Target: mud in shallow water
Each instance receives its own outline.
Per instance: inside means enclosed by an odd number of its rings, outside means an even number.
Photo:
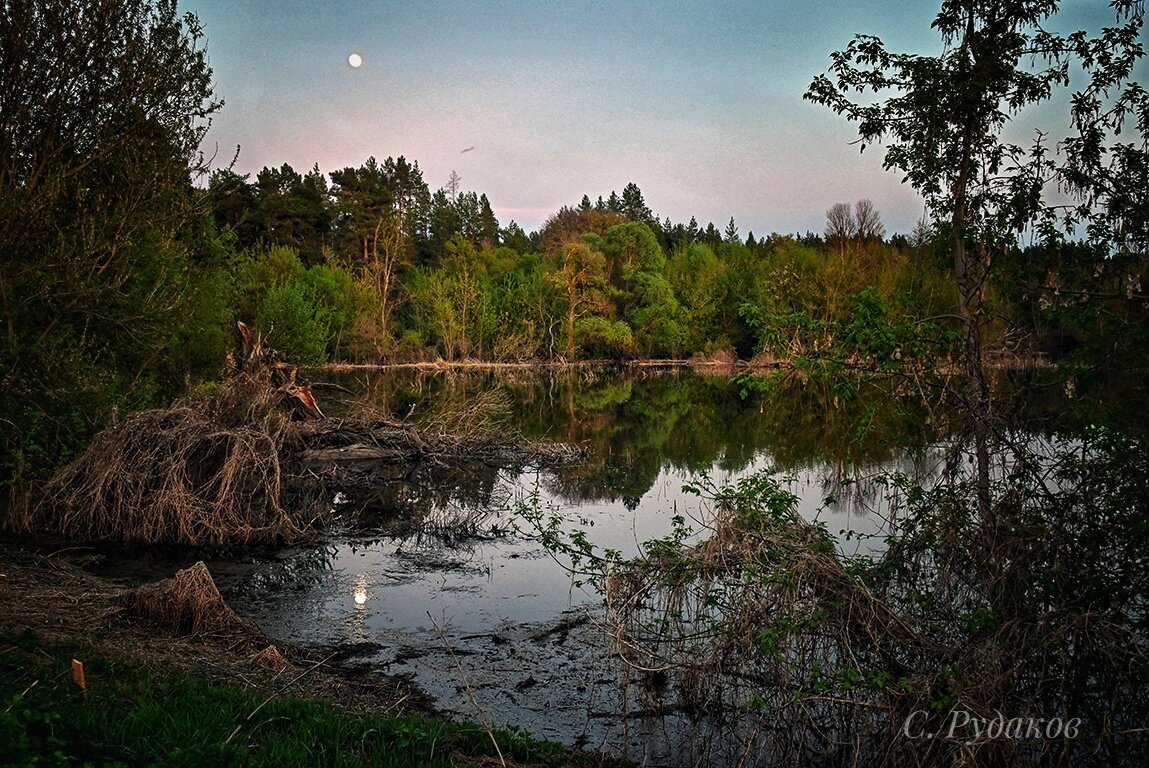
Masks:
[[[449,553],[406,553],[401,542],[342,543],[325,549],[322,558],[307,552],[271,565],[234,588],[228,600],[239,613],[273,636],[317,650],[342,666],[407,678],[448,717],[521,728],[535,736],[596,752],[626,755],[641,763],[661,765],[696,765],[697,750],[707,748],[709,727],[677,716],[669,699],[656,715],[642,718],[636,690],[624,697],[608,636],[600,623],[598,597],[571,587],[568,576],[530,542],[507,539]],[[566,594],[565,608],[553,601],[556,588]]]
[[[237,611],[275,637],[337,653],[343,664],[407,677],[429,694],[443,713],[463,719],[485,718],[493,724],[519,726],[537,736],[610,752],[621,746],[604,725],[618,711],[617,680],[610,662],[606,640],[596,621],[597,597],[572,587],[568,576],[531,542],[513,539],[469,543],[466,547],[410,549],[409,541],[386,539],[335,544],[269,564],[232,588],[229,599]]]

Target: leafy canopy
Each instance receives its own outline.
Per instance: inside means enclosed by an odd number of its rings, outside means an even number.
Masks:
[[[175,0],[14,0],[0,4],[0,253],[0,373],[5,392],[0,411],[0,477],[34,476],[77,449],[117,405],[145,405],[180,387],[191,363],[184,341],[197,334],[191,325],[220,314],[218,307],[206,307],[214,281],[206,268],[193,278],[188,243],[202,236],[189,175],[204,164],[198,149],[210,116],[222,105],[212,97],[211,76],[195,15],[178,16]]]
[[[828,72],[814,79],[804,97],[856,122],[862,150],[872,143],[886,144],[885,167],[904,174],[907,181],[923,194],[936,219],[956,225],[962,235],[991,245],[1010,240],[1025,227],[1036,226],[1047,239],[1055,239],[1083,224],[1091,241],[1108,245],[1122,243],[1143,249],[1149,236],[1149,223],[1143,191],[1149,160],[1149,97],[1135,78],[1135,69],[1144,54],[1141,38],[1144,10],[1140,0],[1113,0],[1114,24],[1094,32],[1055,33],[1047,29],[1061,4],[1055,0],[945,0],[933,24],[945,46],[939,56],[889,52],[878,37],[858,34],[843,51],[835,52]],[[1034,125],[1017,126],[1033,129],[1028,145],[1006,138],[1027,109],[1058,98],[1068,98],[1071,132],[1055,141]],[[1055,192],[1068,193],[1069,201],[1056,199]]]

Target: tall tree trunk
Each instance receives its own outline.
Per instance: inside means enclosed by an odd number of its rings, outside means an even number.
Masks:
[[[990,532],[992,511],[990,491],[990,467],[989,450],[991,406],[987,379],[985,373],[980,331],[981,299],[981,275],[971,269],[968,250],[959,229],[955,229],[954,255],[955,259],[955,276],[958,289],[963,336],[962,352],[963,398],[972,422],[976,468],[976,489],[978,508],[984,530]]]
[[[573,291],[568,291],[568,308],[566,322],[567,337],[566,352],[567,362],[574,360],[575,344],[575,339],[574,330],[576,318],[576,300]]]
[[[965,411],[970,414],[975,448],[977,505],[988,544],[992,534],[990,484],[989,436],[990,400],[983,362],[980,329],[982,288],[984,275],[980,269],[974,270],[967,247],[968,207],[968,187],[973,171],[973,146],[981,120],[978,111],[981,105],[975,100],[967,109],[962,127],[961,159],[952,192],[953,203],[952,226],[955,267],[955,280],[958,292],[963,335],[962,359]],[[974,33],[974,15],[971,11],[968,18],[966,33],[961,46],[966,49],[972,44]]]

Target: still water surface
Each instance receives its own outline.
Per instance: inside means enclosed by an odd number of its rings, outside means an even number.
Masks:
[[[703,520],[699,499],[682,488],[706,475],[719,486],[764,469],[783,474],[807,518],[822,521],[849,553],[881,546],[879,536],[897,507],[871,479],[880,471],[894,469],[924,478],[934,472],[939,459],[927,417],[857,398],[844,403],[825,388],[797,386],[771,397],[743,399],[728,378],[680,370],[585,370],[531,374],[360,374],[343,383],[357,395],[392,413],[450,423],[443,414],[494,388],[509,395],[506,424],[526,436],[580,444],[587,449],[586,461],[554,471],[501,472],[488,468],[422,471],[412,484],[391,483],[368,497],[338,500],[347,527],[318,548],[300,551],[263,566],[229,596],[236,610],[282,640],[352,652],[363,667],[412,677],[445,712],[467,719],[521,727],[538,736],[656,764],[693,764],[699,760],[698,723],[675,717],[635,718],[636,703],[619,694],[618,673],[598,619],[599,597],[590,586],[577,586],[566,568],[531,537],[514,510],[525,502],[562,515],[569,529],[583,528],[595,544],[635,555],[643,541],[669,534],[673,515]]]

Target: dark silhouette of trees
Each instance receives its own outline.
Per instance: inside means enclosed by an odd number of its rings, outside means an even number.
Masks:
[[[826,242],[838,250],[839,255],[844,255],[846,246],[853,238],[857,229],[856,223],[852,209],[848,203],[841,202],[833,205],[826,213],[827,220],[824,235]]]
[[[4,391],[0,413],[0,472],[5,484],[46,468],[77,449],[117,405],[145,404],[167,392],[204,350],[201,340],[185,344],[190,325],[204,320],[202,298],[211,278],[195,274],[185,241],[200,224],[190,177],[205,167],[198,149],[210,116],[222,105],[213,96],[200,25],[194,15],[179,16],[175,0],[16,0],[0,5],[0,339],[0,377]]]
[[[861,199],[855,203],[853,216],[855,231],[855,237],[859,245],[864,245],[879,242],[884,238],[885,228],[881,221],[880,214],[869,199]]]

